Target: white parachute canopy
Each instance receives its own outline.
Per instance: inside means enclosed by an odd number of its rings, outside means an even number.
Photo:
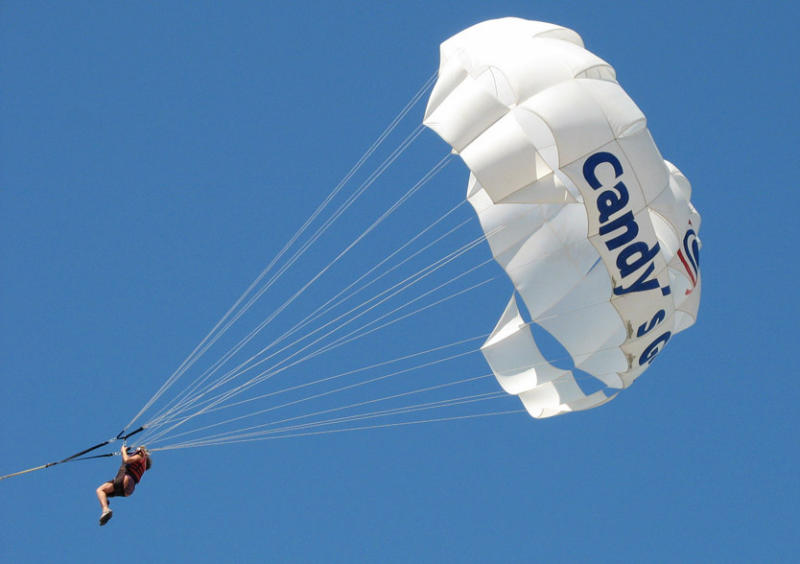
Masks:
[[[617,82],[614,67],[584,48],[582,39],[574,31],[548,23],[508,18],[481,22],[442,43],[439,75],[427,106],[424,123],[448,142],[471,170],[467,196],[478,215],[494,257],[511,279],[534,323],[549,331],[571,355],[575,368],[592,375],[612,390],[625,388],[644,372],[672,336],[694,324],[700,299],[699,238],[700,216],[690,202],[691,185],[676,167],[662,158],[647,128],[645,116]],[[532,417],[545,417],[601,405],[615,396],[603,390],[587,395],[580,389],[571,371],[555,368],[542,356],[513,296],[496,327],[481,349],[504,391],[518,395]]]

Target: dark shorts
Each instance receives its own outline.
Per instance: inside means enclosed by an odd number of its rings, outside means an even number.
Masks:
[[[125,497],[124,484],[124,480],[126,473],[125,468],[121,467],[114,479],[105,483],[113,484],[113,492],[107,496],[109,497]]]

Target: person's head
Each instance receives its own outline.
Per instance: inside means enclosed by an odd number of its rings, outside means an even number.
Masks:
[[[152,465],[152,461],[150,453],[144,445],[141,445],[136,449],[135,453],[141,456],[145,459],[146,465],[146,469],[149,470]]]

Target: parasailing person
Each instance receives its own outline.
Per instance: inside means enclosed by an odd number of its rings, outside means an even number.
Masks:
[[[97,488],[96,494],[103,510],[99,522],[100,526],[104,525],[112,518],[112,511],[109,506],[108,497],[127,497],[133,494],[136,486],[141,479],[145,471],[150,469],[152,464],[151,456],[145,446],[139,446],[132,455],[127,453],[127,446],[123,445],[120,451],[122,458],[122,462],[115,478],[102,484]]]

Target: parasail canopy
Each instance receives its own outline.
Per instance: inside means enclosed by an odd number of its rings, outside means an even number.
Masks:
[[[538,418],[599,406],[615,397],[617,390],[631,385],[650,365],[674,335],[695,323],[700,298],[699,239],[700,216],[690,202],[691,184],[675,166],[663,159],[648,129],[645,116],[619,84],[612,66],[585,48],[577,32],[553,24],[512,18],[484,21],[453,36],[442,44],[438,79],[429,99],[423,123],[440,135],[471,170],[466,197],[476,211],[495,259],[509,276],[531,319],[525,322],[514,295],[481,350],[504,391],[518,395],[529,414]],[[546,360],[534,339],[530,323],[539,325],[555,337],[572,357],[575,369],[592,375],[605,388],[587,395],[578,384],[573,370],[561,370]]]

